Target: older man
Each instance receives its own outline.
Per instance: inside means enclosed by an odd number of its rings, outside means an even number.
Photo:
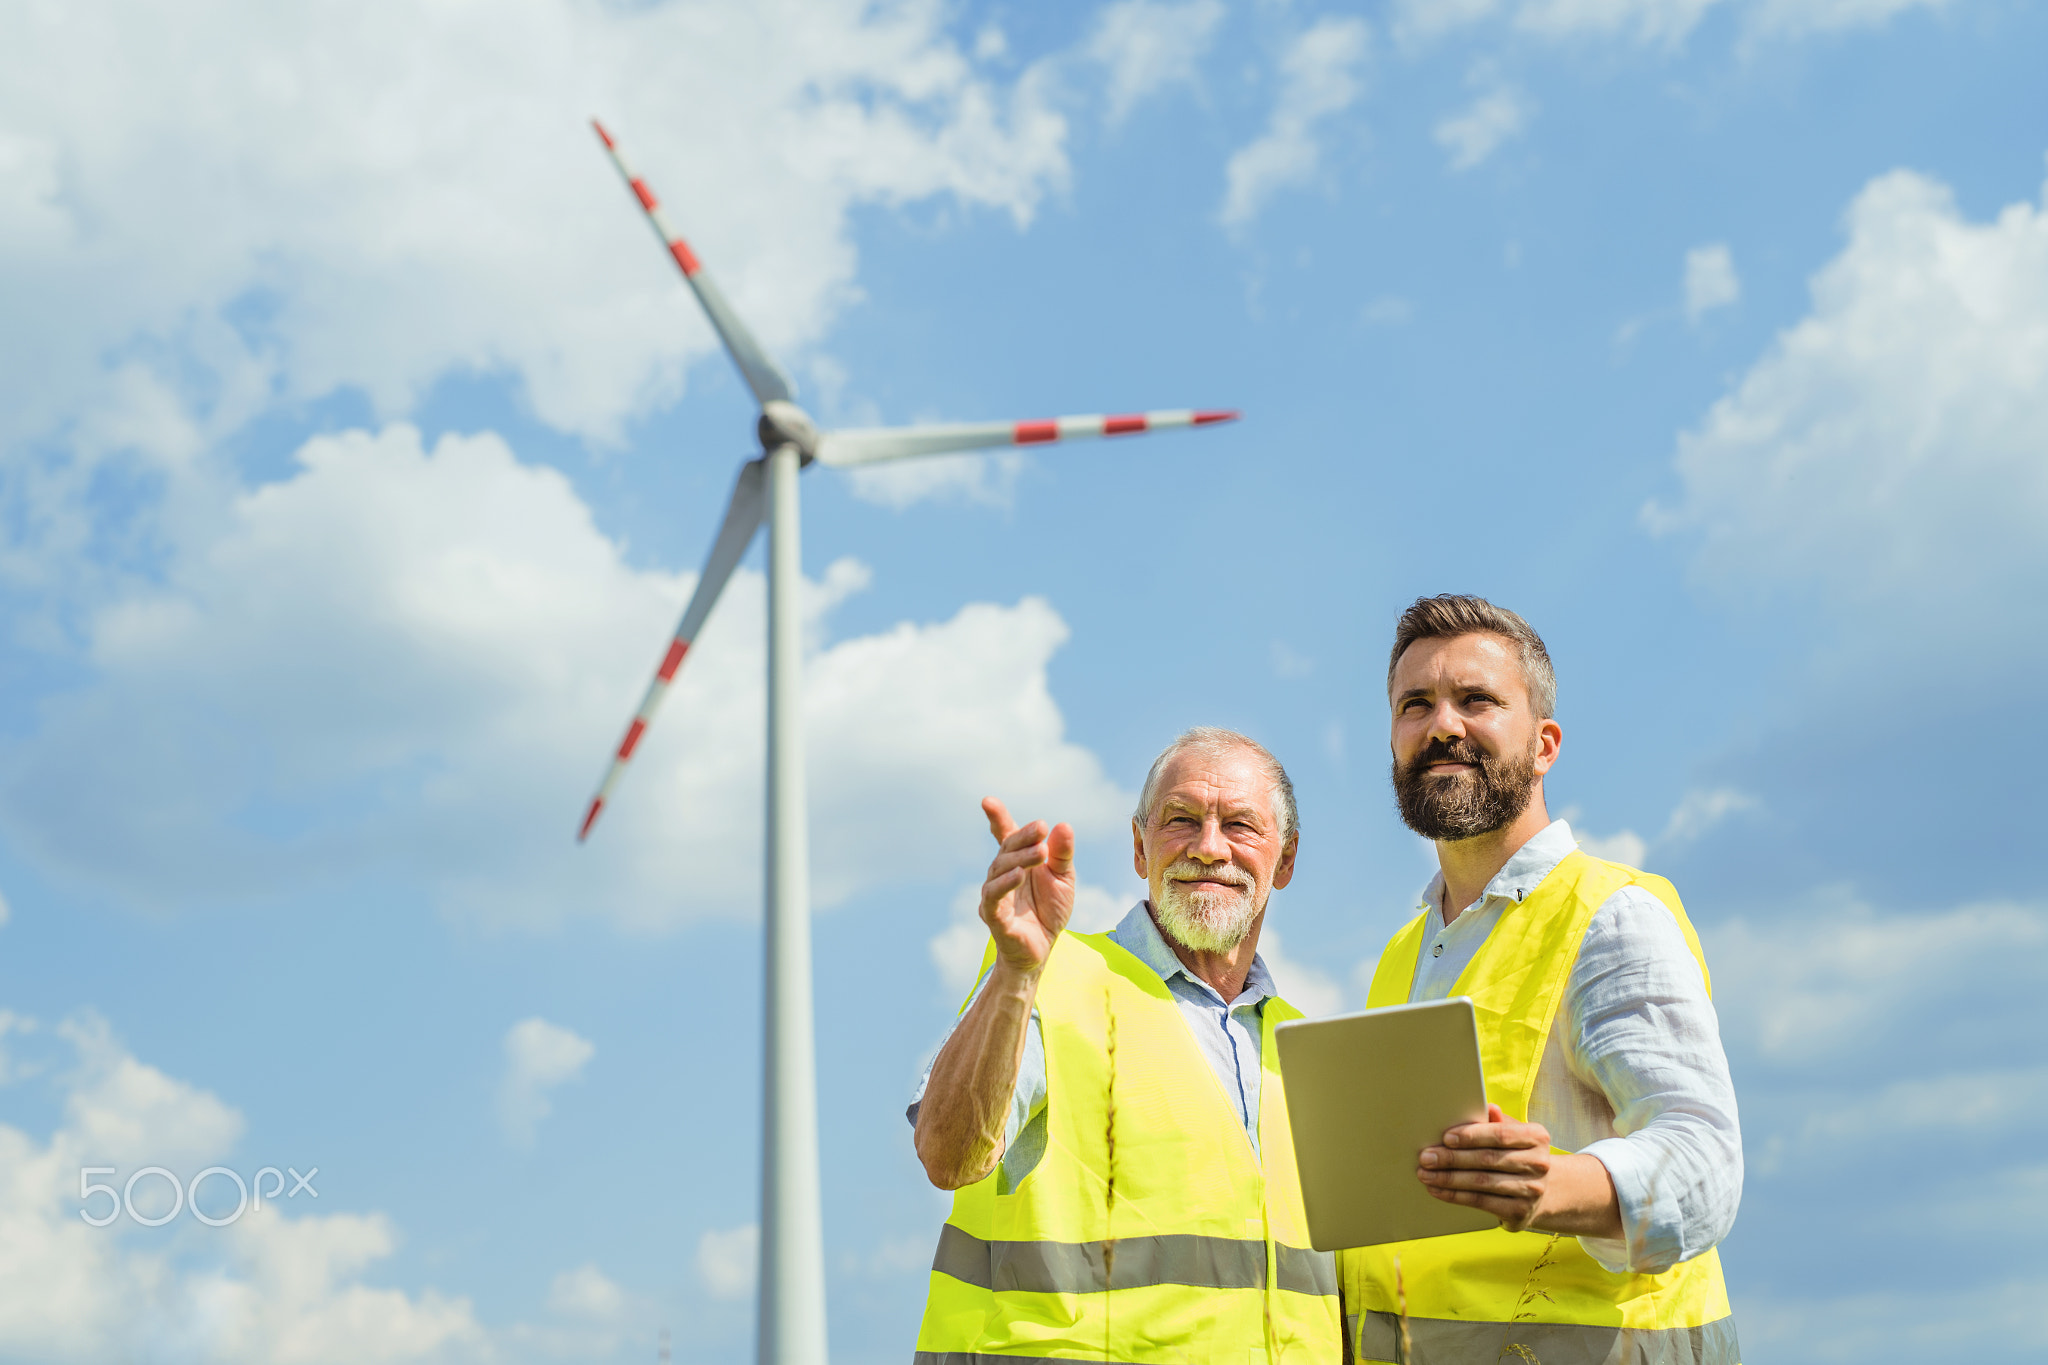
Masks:
[[[1543,641],[1523,619],[1478,597],[1443,596],[1418,600],[1399,619],[1389,665],[1393,781],[1404,822],[1435,844],[1440,867],[1411,920],[1382,954],[1368,997],[1372,1007],[1469,995],[1476,1007],[1491,1110],[1488,1121],[1454,1128],[1421,1155],[1417,1177],[1436,1198],[1481,1208],[1501,1218],[1500,1229],[1345,1252],[1339,1260],[1359,1360],[1396,1362],[1410,1343],[1416,1358],[1442,1365],[1521,1359],[1561,1365],[1612,1361],[1736,1365],[1740,1354],[1716,1250],[1740,1201],[1742,1159],[1735,1103],[1699,942],[1669,881],[1579,852],[1568,825],[1547,813],[1543,782],[1561,753],[1553,668]]]
[[[1332,1259],[1310,1250],[1272,1037],[1276,1024],[1301,1015],[1278,998],[1256,948],[1270,893],[1290,881],[1299,839],[1292,790],[1282,766],[1262,747],[1236,732],[1204,728],[1182,734],[1151,766],[1132,825],[1134,864],[1150,893],[1108,934],[1064,933],[1074,898],[1074,832],[1066,824],[1016,826],[998,800],[982,803],[999,848],[981,893],[980,913],[992,936],[982,979],[930,1069],[912,1114],[918,1155],[935,1186],[958,1192],[938,1245],[916,1357],[918,1365],[1049,1358],[1151,1365],[1245,1365],[1245,1361],[1336,1365],[1342,1340]]]

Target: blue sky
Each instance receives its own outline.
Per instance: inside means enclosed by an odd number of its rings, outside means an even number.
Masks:
[[[574,823],[690,587],[751,434],[752,406],[586,128],[604,116],[827,425],[1232,405],[1243,422],[1202,432],[804,479],[817,972],[833,1355],[880,1363],[908,1351],[942,1203],[916,1170],[901,1109],[973,955],[983,792],[1079,827],[1087,916],[1107,920],[1134,894],[1123,820],[1146,761],[1188,723],[1244,727],[1289,764],[1306,827],[1299,874],[1271,916],[1283,985],[1314,1010],[1350,1006],[1431,866],[1395,818],[1385,779],[1383,657],[1393,615],[1420,592],[1480,591],[1527,614],[1558,659],[1565,747],[1551,800],[1597,848],[1673,877],[1705,937],[1743,1110],[1749,1182],[1724,1261],[1752,1359],[2042,1359],[2048,1164],[2021,1138],[2044,1118],[2048,910],[2035,875],[2048,470],[2048,12],[2011,0],[1441,0],[1434,3],[768,4],[266,7],[224,0],[164,12],[113,2],[23,12],[0,56],[0,875],[0,1360],[641,1361],[667,1325],[682,1361],[749,1352],[759,1106],[760,550],[725,599],[597,838],[576,849]],[[81,1222],[80,1167],[320,1171],[308,1194],[225,1226]]]

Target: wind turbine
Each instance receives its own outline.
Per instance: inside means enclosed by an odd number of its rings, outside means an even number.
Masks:
[[[794,400],[794,386],[751,335],[601,123],[592,120],[599,137],[762,408],[756,428],[764,453],[742,465],[724,520],[681,621],[582,821],[577,840],[587,840],[722,590],[764,519],[769,527],[768,618],[765,1133],[760,1252],[758,1358],[760,1365],[826,1365],[825,1292],[817,1129],[805,786],[800,707],[799,528],[798,473],[813,462],[842,467],[959,451],[1131,434],[1233,421],[1236,411],[1188,409],[1022,421],[820,431]]]

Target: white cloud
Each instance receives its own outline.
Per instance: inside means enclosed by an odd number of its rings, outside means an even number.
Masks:
[[[854,292],[849,211],[940,196],[1025,219],[1066,178],[1065,127],[1039,68],[1001,85],[956,46],[942,5],[757,0],[626,6],[535,0],[513,12],[446,1],[368,7],[323,0],[277,8],[252,25],[246,4],[209,0],[163,8],[88,0],[14,13],[0,58],[0,274],[12,324],[0,336],[0,447],[86,418],[79,440],[181,459],[267,402],[357,386],[391,414],[450,369],[515,375],[546,422],[600,435],[678,393],[686,364],[710,351],[713,340],[601,153],[587,119],[607,115],[742,311],[774,350],[800,357]]]
[[[1524,132],[1534,108],[1517,90],[1503,86],[1481,95],[1469,109],[1439,123],[1434,131],[1435,140],[1449,152],[1452,170],[1463,171],[1481,164],[1506,142]]]
[[[1421,46],[1458,30],[1478,24],[1495,16],[1500,8],[1500,0],[1394,0],[1389,27],[1398,41],[1409,47]]]
[[[1274,640],[1271,646],[1273,676],[1282,679],[1294,679],[1311,675],[1314,670],[1314,661],[1311,657],[1298,653],[1282,641]]]
[[[1675,42],[1687,35],[1716,0],[1506,0],[1396,0],[1392,22],[1393,32],[1405,46],[1420,47],[1450,34],[1501,19],[1517,28],[1554,39],[1628,36],[1647,42]]]
[[[1648,839],[1627,827],[1611,835],[1595,835],[1580,826],[1581,810],[1575,805],[1560,809],[1557,816],[1571,823],[1580,848],[1592,856],[1647,870],[1652,847],[1667,849],[1695,841],[1731,815],[1759,807],[1757,799],[1735,788],[1692,789],[1684,794],[1660,834]]]
[[[422,881],[454,912],[504,923],[593,914],[642,928],[758,912],[764,595],[757,573],[736,574],[591,844],[575,845],[574,826],[695,580],[630,568],[559,473],[521,464],[497,436],[445,437],[429,453],[409,426],[311,440],[291,476],[239,496],[171,551],[159,584],[128,590],[86,623],[90,684],[49,701],[39,733],[17,744],[0,805],[15,840],[59,872],[145,904],[261,894],[380,867]],[[991,790],[1037,810],[1057,808],[1091,836],[1121,832],[1129,801],[1086,749],[1069,742],[1045,670],[1068,631],[1044,601],[967,605],[950,620],[824,644],[823,614],[867,577],[848,560],[806,590],[813,626],[806,685],[816,903],[825,907],[880,881],[952,876],[982,861],[977,801]],[[878,846],[902,851],[885,865],[867,854]]]
[[[753,1293],[758,1277],[759,1243],[758,1224],[748,1224],[725,1230],[708,1230],[700,1236],[695,1259],[696,1270],[707,1290],[716,1298],[728,1300],[744,1299]]]
[[[853,492],[861,500],[898,510],[924,500],[948,500],[998,507],[1010,507],[1017,480],[1030,461],[1028,456],[1012,452],[988,454],[955,454],[888,462],[853,468],[846,473]]]
[[[76,1050],[80,1070],[66,1098],[66,1135],[102,1164],[113,1163],[126,1169],[151,1164],[196,1169],[207,1159],[232,1149],[244,1130],[241,1115],[214,1097],[137,1060],[114,1038],[106,1022],[93,1014],[62,1023],[57,1032]]]
[[[1341,1012],[1345,1003],[1343,986],[1325,972],[1288,956],[1284,950],[1281,931],[1269,924],[1261,930],[1258,950],[1268,969],[1281,996],[1311,1019]]]
[[[1895,1032],[1938,1007],[1944,995],[1994,996],[2002,976],[2035,983],[2048,968],[2048,912],[2027,906],[1991,902],[1926,914],[1882,913],[1840,890],[1806,897],[1797,905],[1769,916],[1738,918],[1705,932],[1725,1037],[1761,1057],[1789,1064],[1878,1055]]]
[[[1226,225],[1241,226],[1253,219],[1275,192],[1313,180],[1323,155],[1319,137],[1324,122],[1349,108],[1363,92],[1363,68],[1370,51],[1371,29],[1362,19],[1325,16],[1289,44],[1278,65],[1279,91],[1264,134],[1232,155],[1226,168],[1227,190],[1220,217]]]
[[[245,1360],[273,1365],[353,1365],[357,1362],[487,1358],[488,1345],[466,1299],[448,1299],[430,1290],[417,1295],[365,1285],[356,1277],[396,1251],[396,1236],[382,1215],[335,1214],[286,1220],[270,1205],[234,1226],[236,1259],[245,1274],[197,1277],[189,1289],[186,1310],[191,1338],[211,1341],[195,1354],[214,1361]]]
[[[549,1287],[548,1304],[550,1311],[567,1316],[609,1322],[617,1319],[626,1306],[625,1292],[593,1263],[557,1275]]]
[[[2048,1068],[2035,1067],[1986,1071],[1976,1070],[1895,1081],[1842,1106],[1829,1106],[1810,1115],[1800,1138],[1819,1154],[1837,1150],[1836,1144],[1882,1129],[1899,1135],[1980,1132],[1987,1126],[2023,1121],[2031,1123],[2048,1108]]]
[[[1582,35],[1629,35],[1649,43],[1672,43],[1687,35],[1716,0],[1522,0],[1514,19],[1519,27],[1548,36],[1571,37]]]
[[[240,1115],[216,1097],[138,1060],[113,1039],[103,1022],[87,1015],[58,1030],[75,1051],[60,1124],[45,1143],[12,1126],[0,1125],[0,1253],[9,1291],[0,1298],[0,1357],[56,1362],[143,1358],[201,1359],[226,1365],[339,1365],[484,1359],[489,1345],[467,1302],[428,1290],[415,1295],[365,1285],[360,1275],[395,1249],[395,1232],[381,1215],[348,1213],[285,1218],[273,1202],[207,1234],[202,1256],[186,1259],[176,1243],[137,1239],[125,1217],[106,1227],[90,1227],[79,1218],[79,1169],[114,1164],[117,1179],[146,1164],[163,1165],[188,1178],[210,1164],[227,1162],[244,1126]]]
[[[1751,10],[1748,22],[1752,34],[1760,36],[1789,36],[1882,25],[1895,15],[1910,9],[1935,9],[1945,7],[1952,0],[1758,0]]]
[[[1201,59],[1205,56],[1226,10],[1220,0],[1182,0],[1181,4],[1160,0],[1117,0],[1100,10],[1084,51],[1108,70],[1109,122],[1120,123],[1139,102],[1172,85],[1196,83]]]
[[[0,1009],[0,1084],[7,1084],[32,1074],[38,1069],[34,1063],[24,1063],[17,1060],[8,1044],[9,1034],[27,1035],[38,1032],[40,1027],[36,1019],[17,1014],[10,1010]]]
[[[906,1236],[886,1238],[864,1251],[849,1251],[842,1253],[837,1270],[844,1275],[901,1283],[905,1277],[922,1275],[930,1269],[933,1239],[929,1232],[918,1232]]]
[[[2040,1351],[2048,1342],[2039,1307],[2048,1297],[2048,1275],[1997,1268],[1990,1276],[1973,1276],[1963,1288],[1936,1287],[1920,1279],[1909,1285],[1842,1295],[1815,1293],[1796,1276],[1759,1284],[1745,1295],[1740,1310],[1742,1340],[1751,1358],[1849,1362],[1877,1359],[1987,1360]]]
[[[1393,32],[1405,46],[1419,46],[1489,21],[1505,19],[1521,30],[1553,39],[1616,37],[1669,46],[1685,39],[1719,0],[1507,0],[1397,0],[1392,21]],[[1905,9],[1942,7],[1950,0],[1751,0],[1743,6],[1745,31],[1750,38],[1796,36],[1810,33],[1879,26]]]
[[[578,1077],[595,1052],[594,1044],[568,1029],[536,1016],[512,1025],[504,1038],[505,1068],[499,1095],[500,1117],[508,1139],[518,1145],[531,1145],[538,1123],[553,1110],[548,1092]]]
[[[1729,248],[1723,243],[1713,243],[1688,250],[1684,259],[1683,288],[1686,314],[1689,320],[1696,321],[1707,312],[1733,304],[1740,299],[1740,283]]]
[[[1947,188],[1916,173],[1897,170],[1869,182],[1847,210],[1848,245],[1813,278],[1810,315],[1786,331],[1679,445],[1676,463],[1685,494],[1677,510],[1645,509],[1653,528],[1692,530],[1702,538],[1695,570],[1709,584],[1744,588],[1813,583],[1838,598],[1880,608],[1894,633],[1904,613],[1923,625],[1974,620],[1973,610],[2033,603],[2048,572],[2048,462],[2040,457],[2048,445],[2048,211],[2020,202],[1982,224],[1963,218]]]
[[[1834,1297],[1827,1277],[1768,1288],[1768,1272],[1745,1296],[1743,1336],[1755,1358],[1842,1360],[1915,1353],[1955,1359],[1995,1358],[2038,1328],[2041,1260],[2025,1232],[2048,1214],[2048,1170],[2038,1151],[2008,1135],[2038,1131],[2048,1112],[2038,1040],[2043,1031],[2039,984],[2048,973],[2048,906],[1992,903],[1916,911],[1876,909],[1841,889],[1762,906],[1735,921],[1702,925],[1721,1025],[1740,1094],[1746,1163],[1745,1204],[1775,1207],[1765,1263],[1785,1268],[1881,1242],[1887,1228],[1911,1225],[1929,1257],[1965,1268],[1969,1292],[1924,1292],[1918,1267],[1869,1254],[1850,1274],[1854,1297]],[[1898,1152],[1926,1154],[1901,1164]]]
[[[1688,790],[1674,810],[1659,839],[1659,843],[1682,843],[1697,839],[1731,815],[1757,808],[1760,803],[1755,797],[1737,789],[1723,788]]]
[[[1410,301],[1396,296],[1381,296],[1362,309],[1361,320],[1369,325],[1390,327],[1404,325],[1414,317],[1414,307]]]
[[[1640,869],[1645,867],[1648,850],[1647,842],[1632,830],[1624,829],[1611,836],[1602,837],[1575,830],[1579,847],[1593,857],[1620,863]]]

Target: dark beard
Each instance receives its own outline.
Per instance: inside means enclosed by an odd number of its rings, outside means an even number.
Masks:
[[[1489,756],[1468,741],[1434,739],[1405,767],[1396,759],[1390,773],[1402,819],[1414,832],[1434,841],[1458,841],[1493,832],[1512,822],[1526,810],[1535,790],[1534,748],[1519,754]],[[1429,774],[1428,765],[1445,761],[1471,764],[1475,770],[1452,777]]]

